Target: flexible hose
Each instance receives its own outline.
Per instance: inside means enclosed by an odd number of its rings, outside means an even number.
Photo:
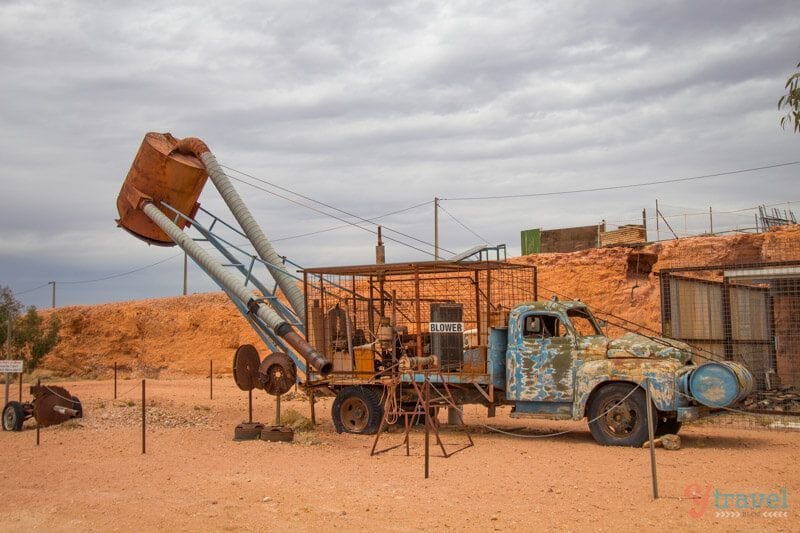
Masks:
[[[202,161],[211,180],[228,206],[247,237],[253,245],[260,258],[266,262],[271,273],[289,302],[292,308],[301,321],[305,321],[305,304],[302,292],[291,275],[287,271],[280,257],[276,252],[228,177],[206,144],[198,138],[189,137],[179,141],[176,150],[182,153],[192,153]]]
[[[264,323],[287,341],[307,362],[324,376],[332,371],[332,364],[321,355],[304,339],[293,330],[290,324],[270,307],[259,300],[259,296],[243,284],[233,273],[228,270],[175,224],[151,202],[147,202],[141,207],[145,214],[157,225],[197,263],[202,267],[215,279],[247,305],[249,311],[259,317]]]

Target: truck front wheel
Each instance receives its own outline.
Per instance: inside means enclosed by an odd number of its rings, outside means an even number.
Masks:
[[[332,417],[335,428],[338,433],[372,434],[376,433],[383,419],[383,407],[380,402],[380,397],[372,388],[355,386],[343,389],[337,394],[332,407]]]
[[[594,438],[599,444],[618,446],[641,446],[648,438],[646,403],[645,393],[642,389],[631,384],[623,383],[612,383],[602,387],[593,395],[588,409],[589,427]]]

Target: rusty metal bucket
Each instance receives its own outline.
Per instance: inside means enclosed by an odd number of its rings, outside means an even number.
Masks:
[[[151,132],[146,134],[117,199],[117,208],[120,217],[117,221],[118,225],[139,238],[151,244],[170,246],[174,245],[173,241],[146,215],[140,209],[144,201],[151,201],[171,219],[175,219],[175,214],[162,206],[160,202],[165,202],[185,215],[193,218],[199,207],[198,199],[207,178],[207,172],[202,162],[196,156],[178,153],[175,149],[179,141],[169,133],[159,133]],[[185,219],[179,219],[176,224],[182,229],[189,225]]]

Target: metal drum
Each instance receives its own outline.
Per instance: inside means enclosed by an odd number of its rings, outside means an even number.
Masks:
[[[148,243],[165,246],[173,246],[173,242],[150,218],[141,211],[142,202],[150,200],[171,219],[175,220],[175,213],[161,205],[163,201],[187,216],[194,217],[199,207],[197,201],[207,178],[207,172],[202,162],[196,156],[179,153],[175,150],[179,140],[168,133],[151,133],[146,134],[117,199],[117,205],[119,216],[118,225]],[[179,219],[176,223],[182,229],[189,224],[185,219]]]
[[[685,383],[688,388],[688,393],[702,404],[711,407],[724,407],[732,405],[743,399],[752,391],[753,383],[752,374],[743,365],[728,361],[713,361],[702,364],[685,376]]]

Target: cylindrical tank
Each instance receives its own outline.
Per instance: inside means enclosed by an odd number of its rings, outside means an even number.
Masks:
[[[685,393],[691,396],[704,405],[711,407],[724,407],[732,405],[743,399],[752,391],[753,383],[752,374],[741,364],[729,361],[711,361],[703,364],[683,376],[681,386]]]
[[[165,202],[187,216],[194,217],[199,206],[197,201],[207,178],[207,174],[204,164],[195,156],[177,152],[175,149],[179,141],[170,134],[150,132],[145,137],[135,158],[117,199],[117,205],[119,216],[118,225],[145,241],[152,244],[170,246],[175,243],[147,216],[140,209],[142,200],[150,200],[171,219],[175,220],[175,214],[161,206],[161,201]],[[182,230],[188,223],[180,218],[176,223]]]

